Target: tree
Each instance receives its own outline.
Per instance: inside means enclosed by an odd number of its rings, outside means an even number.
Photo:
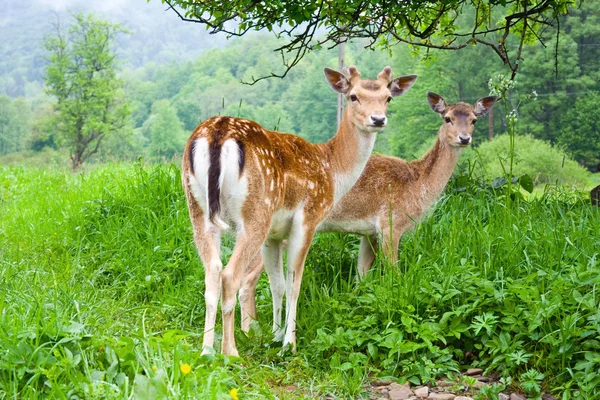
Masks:
[[[25,148],[30,132],[31,107],[29,103],[20,98],[13,101],[4,94],[0,96],[0,155],[21,151]]]
[[[149,151],[152,157],[157,158],[163,158],[169,160],[175,155],[183,150],[187,136],[184,130],[183,123],[179,120],[176,109],[170,104],[169,100],[163,99],[155,102],[152,106],[152,113],[147,121],[148,123],[145,130],[149,140]]]
[[[73,170],[79,168],[89,157],[98,152],[102,142],[106,137],[113,134],[126,125],[130,114],[129,104],[123,100],[122,83],[116,76],[119,67],[112,46],[116,34],[125,32],[120,25],[97,19],[92,15],[76,14],[66,34],[57,26],[57,34],[45,37],[45,48],[48,53],[45,79],[46,85],[46,92],[56,98],[55,109],[57,113],[55,120],[60,139],[70,150]]]
[[[274,50],[281,52],[285,68],[282,74],[273,73],[269,76],[284,77],[309,51],[323,47],[333,47],[350,39],[368,38],[370,47],[377,44],[388,46],[397,43],[405,43],[429,49],[459,50],[473,44],[480,44],[491,47],[515,75],[519,66],[523,44],[534,42],[545,27],[552,24],[560,15],[568,12],[568,6],[574,3],[570,0],[491,0],[487,1],[453,0],[426,2],[419,0],[398,1],[364,0],[339,0],[335,1],[309,0],[299,2],[295,0],[282,0],[263,2],[252,0],[240,0],[225,2],[218,0],[161,0],[174,10],[182,20],[204,24],[211,29],[211,33],[223,32],[233,36],[241,36],[252,30],[267,30],[290,40]],[[512,31],[520,37],[517,50],[509,50],[508,38]],[[467,8],[474,8],[473,19],[465,22],[459,16]],[[324,28],[326,34],[320,35]]]

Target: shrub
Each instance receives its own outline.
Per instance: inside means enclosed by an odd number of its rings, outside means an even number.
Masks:
[[[536,139],[530,136],[515,136],[516,163],[513,172],[516,177],[527,173],[533,180],[536,185],[549,183],[565,185],[584,186],[592,175],[584,168],[568,157],[562,149],[545,141]],[[493,178],[503,175],[502,165],[508,166],[509,140],[509,135],[499,135],[491,141],[482,143],[475,152],[466,152],[463,158],[475,158],[481,161],[479,168],[486,178]]]

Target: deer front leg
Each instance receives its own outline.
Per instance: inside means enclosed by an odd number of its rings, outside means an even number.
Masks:
[[[384,229],[382,237],[381,248],[384,255],[387,260],[394,265],[397,264],[398,258],[398,251],[400,239],[402,235],[400,232],[392,230],[394,231],[390,232],[388,228],[387,233],[385,229]]]
[[[288,245],[288,269],[286,287],[286,328],[283,346],[291,345],[292,351],[296,351],[296,324],[297,306],[301,285],[305,260],[316,229],[316,226],[306,226],[301,222],[293,225],[290,233]]]
[[[239,354],[236,347],[234,333],[234,314],[236,303],[236,296],[240,288],[243,275],[250,263],[255,257],[259,251],[261,245],[267,236],[269,225],[261,227],[253,227],[257,229],[247,229],[253,234],[247,234],[243,231],[238,235],[233,253],[229,261],[222,274],[222,295],[221,299],[223,324],[223,333],[222,350],[223,354],[237,356]]]
[[[256,302],[256,286],[263,269],[263,259],[259,251],[249,265],[242,281],[239,293],[239,297],[241,312],[241,327],[244,332],[249,332],[251,323],[252,321],[257,319]]]
[[[358,277],[360,281],[364,278],[371,267],[375,259],[376,253],[374,252],[378,250],[378,245],[376,237],[361,236],[360,243],[357,266],[358,272]]]
[[[280,240],[267,240],[262,248],[262,254],[265,268],[269,278],[270,288],[272,296],[273,314],[273,325],[272,330],[275,341],[281,341],[283,338],[282,311],[283,297],[285,290],[285,280],[283,268],[283,242]]]

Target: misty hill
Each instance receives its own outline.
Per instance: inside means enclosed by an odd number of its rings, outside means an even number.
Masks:
[[[158,0],[152,0],[148,3],[138,0],[103,0],[102,2],[82,0],[4,0],[0,19],[0,93],[5,93],[12,97],[33,95],[41,90],[44,67],[44,58],[43,40],[44,36],[55,31],[57,23],[65,29],[71,21],[70,14],[80,12],[92,12],[114,23],[120,23],[133,34],[121,35],[118,40],[117,55],[124,60],[124,68],[136,68],[151,62],[162,64],[196,58],[204,50],[225,45],[227,41],[225,35],[211,35],[202,25],[182,22],[177,15]]]

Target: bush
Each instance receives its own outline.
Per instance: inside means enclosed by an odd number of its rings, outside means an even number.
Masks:
[[[530,136],[522,136],[516,135],[515,144],[516,161],[513,173],[516,177],[527,173],[531,177],[536,185],[549,183],[565,185],[584,186],[591,178],[591,174],[584,168],[568,157],[562,149],[542,140],[535,139]],[[491,141],[482,143],[475,152],[466,152],[463,158],[473,158],[481,160],[480,170],[486,178],[494,178],[503,175],[502,164],[508,169],[509,141],[509,135],[499,135]]]

